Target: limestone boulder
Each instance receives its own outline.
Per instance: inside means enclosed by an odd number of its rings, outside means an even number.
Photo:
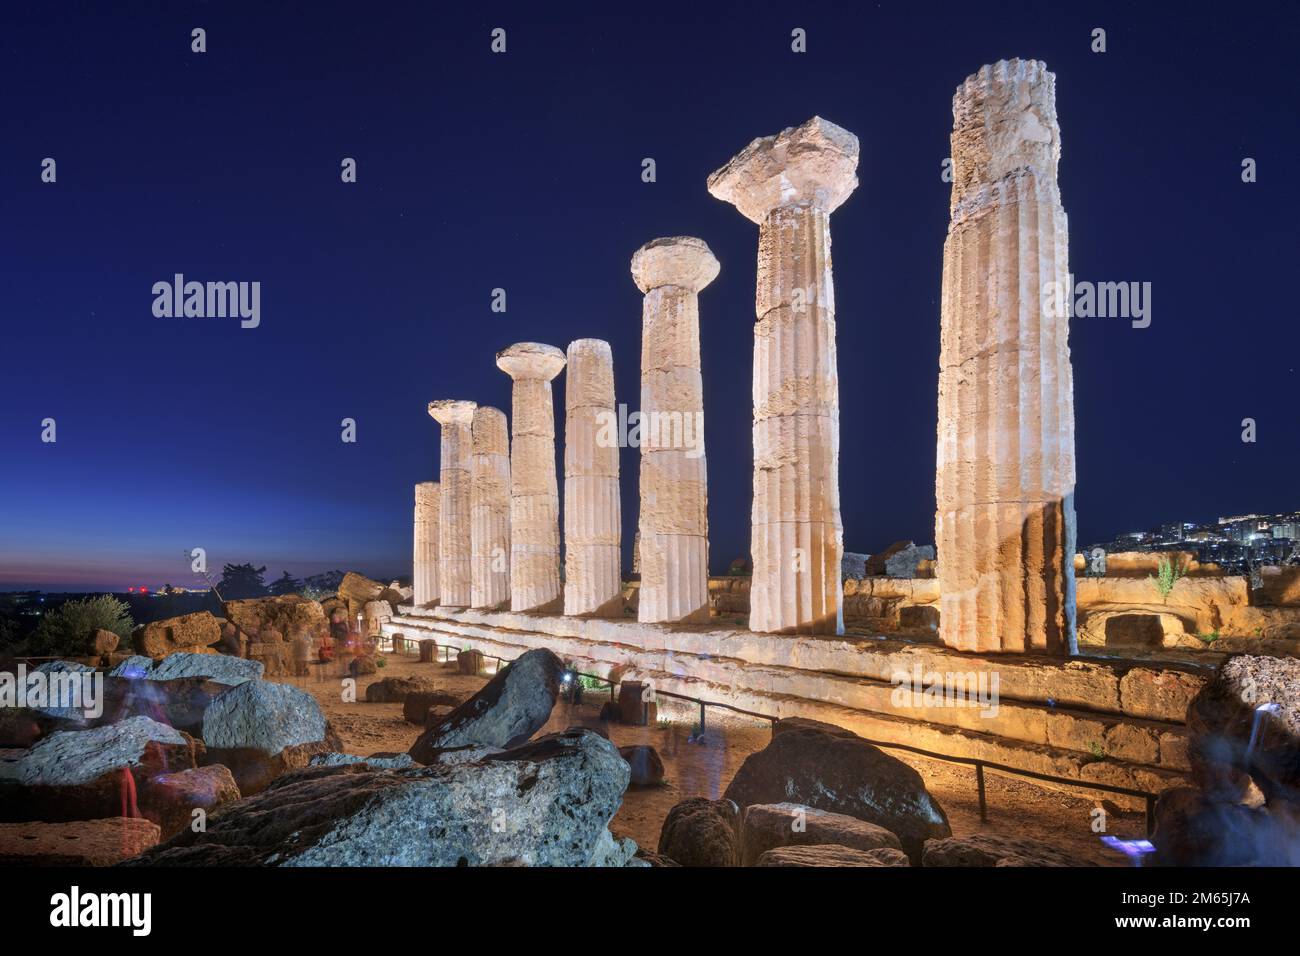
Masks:
[[[312,695],[293,686],[259,680],[245,682],[216,698],[205,711],[202,728],[208,763],[219,763],[229,767],[241,792],[246,795],[257,793],[278,776],[290,770],[305,767],[313,755],[342,749],[341,744]]]
[[[161,773],[195,767],[200,748],[194,740],[180,731],[141,715],[92,729],[56,732],[41,740],[14,761],[0,765],[0,820],[57,822],[119,816],[137,804],[143,809],[149,805],[149,781]]]
[[[925,840],[952,835],[947,818],[940,804],[930,795],[916,770],[852,734],[847,736],[814,729],[795,729],[776,734],[765,749],[748,756],[723,795],[741,807],[794,801],[824,811],[848,815],[881,826],[897,835],[909,857],[918,862]]]
[[[865,562],[865,576],[882,576],[909,579],[918,577],[918,567],[922,561],[932,561],[935,557],[934,547],[929,545],[917,546],[913,541],[896,541],[883,551],[870,556]]]
[[[241,794],[229,769],[219,763],[206,766],[159,774],[149,781],[150,798],[144,815],[159,826],[162,839],[167,839],[179,832],[192,827],[196,819],[195,811],[203,811],[204,826],[207,817],[222,807],[239,800]]]
[[[383,624],[391,620],[394,614],[393,604],[385,600],[375,600],[364,603],[362,613],[365,632],[369,637],[377,637]]]
[[[286,637],[292,637],[300,633],[316,634],[326,630],[327,619],[321,603],[296,595],[283,595],[251,599],[233,600],[224,603],[224,612],[228,621],[250,634],[259,636],[268,630],[273,630]]]
[[[664,781],[665,768],[661,757],[653,746],[645,745],[632,745],[619,747],[620,754],[629,765],[631,772],[631,785],[644,787],[661,785]]]
[[[346,610],[349,622],[354,622],[363,612],[365,604],[370,601],[378,600],[385,587],[378,582],[353,572],[347,572],[338,588],[337,597]]]
[[[1300,659],[1244,655],[1230,656],[1192,702],[1187,713],[1189,758],[1195,782],[1212,797],[1235,798],[1241,796],[1252,779],[1268,799],[1300,800]],[[1254,747],[1251,746],[1252,730],[1256,728]]]
[[[1047,843],[1027,838],[983,834],[959,838],[932,839],[925,843],[921,865],[928,867],[980,867],[1005,865],[1055,867],[1081,865],[1081,861]]]
[[[424,727],[430,726],[430,712],[437,708],[439,719],[465,702],[467,698],[462,694],[444,690],[430,690],[408,693],[403,700],[403,716],[406,721]]]
[[[886,847],[867,850],[836,844],[817,844],[784,846],[767,850],[759,856],[753,865],[763,867],[904,867],[911,866],[908,857],[901,849]]]
[[[191,651],[218,643],[221,638],[221,624],[209,611],[201,611],[149,623],[137,628],[132,635],[133,648],[140,654],[157,660],[177,651]]]
[[[549,650],[539,648],[526,652],[494,676],[485,687],[423,733],[410,750],[411,756],[420,763],[427,763],[432,751],[457,746],[478,745],[504,749],[516,746],[529,738],[547,723],[558,696],[565,667],[561,659]]]
[[[1181,787],[1164,791],[1157,801],[1155,813],[1156,823],[1151,840],[1156,850],[1147,858],[1146,865],[1190,867],[1223,866],[1300,866],[1300,844],[1295,837],[1300,821],[1294,802],[1278,800],[1276,806],[1251,806],[1217,797],[1192,787]]]
[[[827,812],[795,803],[746,806],[742,814],[741,839],[741,866],[755,866],[762,855],[775,848],[824,844],[834,844],[860,851],[893,848],[902,856],[900,840],[893,832],[851,816]]]
[[[96,629],[91,633],[90,645],[93,649],[93,653],[98,656],[106,656],[116,651],[122,639],[115,632],[103,629]]]
[[[386,677],[369,685],[366,689],[365,699],[369,703],[403,703],[411,694],[434,694],[435,685],[428,679],[417,677]]]
[[[739,854],[740,810],[733,801],[697,797],[681,801],[669,810],[662,826],[657,852],[684,867],[728,867],[737,865]]]
[[[627,765],[608,741],[589,733],[552,735],[475,762],[396,770],[361,764],[311,767],[280,778],[261,793],[232,806],[209,821],[206,833],[185,832],[132,861],[131,865],[406,866],[579,866],[627,863],[637,847],[629,841],[614,841],[607,824],[619,807],[628,777]]]
[[[55,823],[35,822],[0,824],[0,867],[100,867],[111,866],[145,851],[160,842],[160,831],[157,825],[143,818],[111,817],[102,819]]]
[[[199,678],[227,686],[235,686],[250,680],[262,679],[265,667],[258,661],[218,654],[173,653],[155,664],[141,676],[150,681],[168,681],[186,678]],[[131,676],[131,669],[128,665],[114,671],[115,676]]]
[[[841,578],[845,581],[851,580],[856,581],[866,576],[866,566],[872,555],[845,551],[841,563]]]
[[[367,764],[374,768],[397,769],[405,769],[417,766],[409,754],[385,752],[364,756],[332,752],[313,756],[309,762],[309,766],[339,766],[361,764]]]

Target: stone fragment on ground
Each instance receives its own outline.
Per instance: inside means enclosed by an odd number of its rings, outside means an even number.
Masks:
[[[219,622],[209,611],[201,611],[148,623],[137,628],[132,635],[133,648],[140,654],[158,660],[174,652],[208,647],[219,642],[221,638],[221,627]]]
[[[706,867],[735,866],[739,858],[739,808],[730,800],[711,800],[702,796],[681,801],[669,810],[662,825],[657,853],[672,859],[682,867]]]
[[[911,865],[907,855],[899,848],[885,847],[866,850],[835,844],[814,844],[810,845],[788,845],[767,850],[758,857],[753,865],[760,867],[906,867]]]
[[[620,753],[631,769],[631,785],[641,787],[658,786],[664,783],[665,768],[661,757],[652,745],[630,745],[618,748]]]
[[[763,854],[778,847],[833,844],[864,851],[886,848],[902,849],[899,838],[884,827],[853,817],[792,803],[750,805],[742,812],[741,841],[741,866],[754,866]]]
[[[1045,867],[1084,865],[1069,854],[1049,844],[1037,840],[991,834],[977,834],[964,837],[952,837],[928,840],[924,846],[922,865],[926,867],[978,867],[1003,865]]]
[[[205,826],[207,817],[222,807],[239,800],[242,796],[228,767],[218,764],[204,766],[156,775],[148,783],[149,797],[144,810],[145,816],[160,827],[161,839],[168,839],[175,834],[193,826],[196,820],[195,811],[202,811],[202,819]]]
[[[109,817],[100,819],[53,823],[39,822],[0,824],[0,866],[15,866],[100,867],[111,866],[145,851],[159,842],[160,832],[157,825],[143,818]]]

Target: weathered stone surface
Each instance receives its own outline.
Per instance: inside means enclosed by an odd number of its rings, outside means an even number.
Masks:
[[[193,826],[195,810],[202,810],[209,815],[224,806],[240,799],[241,794],[229,769],[222,765],[216,764],[155,775],[148,783],[149,797],[143,814],[160,827],[162,840]]]
[[[545,607],[561,600],[559,507],[558,484],[555,466],[555,420],[551,380],[565,367],[566,355],[554,346],[526,342],[513,345],[497,354],[496,365],[513,379],[512,394],[510,479],[511,509],[510,520],[511,554],[510,574],[512,611],[524,611]]]
[[[659,754],[653,746],[645,745],[631,745],[619,747],[619,753],[629,765],[631,772],[630,783],[634,786],[658,786],[664,782],[665,767]]]
[[[951,832],[944,810],[930,795],[917,771],[857,737],[836,735],[813,729],[796,729],[775,735],[767,748],[747,757],[723,795],[742,807],[791,801],[864,820],[894,832],[911,858],[919,860],[922,843],[929,838],[949,836]]]
[[[870,554],[849,552],[846,551],[843,556],[841,566],[841,576],[846,585],[849,580],[857,580],[866,576],[866,562],[871,558]]]
[[[403,703],[411,694],[429,694],[435,692],[435,686],[430,680],[418,677],[386,677],[366,687],[365,698],[368,703]]]
[[[708,620],[707,465],[704,438],[703,390],[700,353],[698,292],[715,279],[721,267],[706,243],[698,238],[682,236],[656,239],[638,249],[630,263],[634,280],[643,294],[641,372],[641,449],[638,566],[641,578],[637,607],[638,620],[645,623]]]
[[[374,768],[395,769],[405,769],[417,766],[409,754],[383,752],[365,756],[331,752],[316,755],[310,758],[309,766],[338,766],[360,764],[367,764]]]
[[[317,634],[327,629],[327,621],[323,608],[318,602],[296,595],[282,595],[261,598],[225,601],[224,612],[227,620],[253,635],[258,635],[268,628],[274,630],[286,637],[291,637],[302,632]]]
[[[577,866],[626,863],[637,847],[629,841],[614,843],[607,828],[627,784],[627,766],[610,743],[591,733],[555,734],[476,762],[403,770],[377,769],[364,765],[313,767],[280,779],[264,792],[233,807],[210,821],[206,834],[183,833],[133,862],[137,865],[410,866],[482,866],[512,864],[535,866]]]
[[[152,671],[154,663],[152,658],[141,655],[132,655],[121,661],[109,671],[109,676],[136,679],[145,679]],[[220,659],[220,655],[197,655],[204,657],[216,657]]]
[[[221,625],[208,610],[148,623],[138,628],[132,634],[133,646],[137,652],[156,660],[176,651],[187,650],[216,644],[221,638]]]
[[[236,686],[250,680],[258,680],[263,676],[264,666],[261,662],[218,654],[196,654],[183,652],[171,654],[155,664],[147,672],[137,675],[152,681],[167,681],[185,678],[201,678],[223,685]],[[136,676],[137,672],[129,662],[113,672],[115,676]]]
[[[1055,110],[1054,77],[1041,62],[1015,59],[984,67],[958,87],[953,103],[951,221],[944,251],[936,486],[936,538],[942,596],[940,635],[946,645],[969,651],[1035,651],[1063,655],[1075,652],[1075,477],[1073,387],[1064,299],[1069,281],[1067,224],[1057,185],[1060,139]],[[1062,290],[1059,308],[1049,291]]]
[[[349,623],[354,623],[361,613],[366,602],[378,599],[384,588],[380,583],[355,572],[347,572],[338,588],[337,597],[344,605]],[[322,609],[326,610],[323,603]]]
[[[749,805],[742,812],[741,841],[741,866],[759,865],[759,858],[768,851],[780,847],[820,844],[835,844],[861,851],[895,847],[904,858],[898,837],[887,829],[851,816],[823,811],[795,803]]]
[[[925,841],[922,865],[928,867],[978,867],[1004,865],[1004,860],[1018,866],[1077,866],[1083,863],[1067,853],[1049,844],[1034,839],[985,834],[959,838],[950,837]]]
[[[110,654],[116,651],[121,639],[117,633],[103,629],[97,629],[93,632],[90,643],[95,654],[101,656]]]
[[[258,792],[277,776],[289,770],[305,766],[310,757],[318,753],[341,750],[341,746],[312,695],[293,686],[263,681],[248,681],[215,699],[203,716],[203,738],[208,749],[207,762],[224,764],[231,769],[241,792],[246,795]]]
[[[440,602],[442,606],[469,607],[472,600],[472,563],[471,495],[473,450],[472,439],[472,423],[477,403],[458,400],[442,400],[429,403],[428,412],[441,425],[440,468],[439,569]]]
[[[348,673],[354,678],[370,675],[378,672],[378,664],[374,655],[369,653],[359,653],[348,662]]]
[[[493,608],[507,605],[510,599],[510,486],[509,427],[505,413],[496,408],[479,405],[473,413],[470,501],[471,519],[471,600],[474,607]]]
[[[909,540],[895,541],[883,551],[872,556],[865,562],[865,574],[860,576],[883,576],[894,578],[913,579],[917,577],[917,568],[922,561],[935,559],[934,547],[928,545],[920,546]]]
[[[907,855],[900,849],[885,847],[867,850],[836,844],[815,844],[782,846],[765,851],[751,865],[762,867],[904,867],[911,865]]]
[[[431,481],[415,484],[415,493],[413,547],[413,602],[415,607],[425,607],[440,600],[440,588],[438,574],[440,483]]]
[[[423,733],[410,750],[411,757],[422,763],[429,763],[434,750],[469,745],[508,748],[522,744],[547,722],[558,696],[564,664],[555,654],[544,648],[525,653],[495,675],[483,689]]]
[[[141,818],[112,817],[100,819],[58,823],[40,822],[0,824],[0,866],[19,866],[96,867],[111,866],[145,851],[160,841],[160,831],[156,824]]]
[[[564,606],[565,614],[622,615],[621,541],[621,511],[619,481],[619,445],[617,439],[612,350],[608,342],[597,339],[578,339],[569,344],[566,357],[566,375],[564,552],[565,556]]]
[[[1222,800],[1191,786],[1164,791],[1156,802],[1156,827],[1151,839],[1156,851],[1147,858],[1146,865],[1197,867],[1216,866],[1300,866],[1300,844],[1295,837],[1300,820],[1294,803],[1279,799],[1275,807],[1252,807],[1229,800]]]
[[[636,859],[643,861],[652,867],[679,867],[680,865],[675,861],[665,856],[655,852],[640,848],[635,855]]]
[[[700,867],[735,866],[739,859],[739,808],[730,800],[713,800],[697,797],[678,802],[668,813],[661,828],[658,853],[674,860],[680,867]]]
[[[57,821],[80,820],[133,814],[137,801],[146,805],[148,781],[161,772],[195,767],[196,746],[193,740],[181,732],[144,716],[136,716],[94,729],[56,732],[36,743],[15,762],[0,769],[0,819]]]
[[[933,631],[937,631],[940,625],[940,609],[934,605],[906,605],[899,608],[899,629],[913,629]]]
[[[1243,794],[1249,780],[1253,780],[1270,802],[1276,799],[1296,800],[1300,790],[1300,660],[1237,654],[1225,660],[1212,681],[1193,699],[1187,714],[1189,736],[1188,753],[1195,781],[1211,798],[1234,799]],[[1251,748],[1252,729],[1256,727],[1255,742]]]
[[[843,554],[839,483],[839,411],[834,302],[829,217],[857,186],[858,140],[852,134],[816,116],[800,126],[755,141],[707,180],[710,194],[733,204],[760,227],[753,378],[753,496],[751,512],[753,571],[750,628],[771,633],[843,633],[841,565]]]

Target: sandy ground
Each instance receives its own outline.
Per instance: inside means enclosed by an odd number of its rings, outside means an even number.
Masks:
[[[770,724],[743,718],[720,720],[712,709],[703,742],[687,742],[698,713],[694,708],[661,716],[660,721],[648,728],[599,723],[598,714],[608,692],[588,690],[581,705],[560,701],[543,732],[560,731],[574,725],[602,726],[616,745],[652,744],[666,765],[664,786],[629,789],[610,827],[616,835],[632,837],[640,846],[656,850],[663,818],[674,804],[691,796],[719,798],[747,755],[765,747],[770,739]],[[1096,799],[1046,789],[1021,779],[986,774],[988,823],[980,821],[974,768],[892,752],[921,772],[929,789],[948,814],[954,835],[963,836],[983,832],[1038,839],[1066,850],[1081,862],[1115,866],[1127,865],[1121,855],[1103,845],[1092,827]],[[462,676],[449,666],[419,663],[416,655],[390,656],[380,673],[358,679],[355,703],[344,702],[341,665],[314,665],[310,677],[278,679],[301,687],[315,696],[349,753],[365,755],[388,751],[404,752],[412,745],[422,729],[403,720],[401,704],[366,704],[365,687],[386,676],[416,676],[430,680],[436,686],[468,697],[486,683],[487,678]],[[1123,812],[1107,804],[1107,833],[1131,839],[1145,835],[1142,812]]]

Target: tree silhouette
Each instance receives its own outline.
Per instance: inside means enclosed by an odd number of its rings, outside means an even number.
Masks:
[[[293,594],[297,594],[301,592],[304,586],[302,582],[294,578],[287,571],[283,571],[281,577],[272,582],[269,588],[271,594],[277,596]]]
[[[269,593],[263,577],[266,570],[265,566],[257,568],[251,563],[244,564],[227,564],[223,566],[222,578],[219,587],[221,595],[225,600],[242,599],[265,596]]]

